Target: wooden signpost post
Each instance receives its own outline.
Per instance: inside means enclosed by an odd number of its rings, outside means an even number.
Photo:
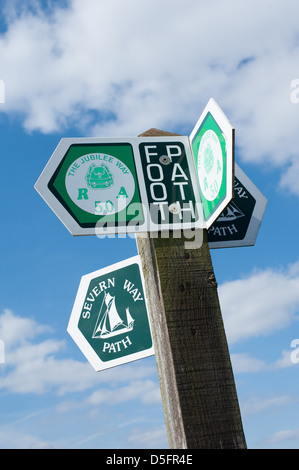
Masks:
[[[175,238],[172,231],[169,238],[153,238],[136,235],[137,243],[145,278],[145,288],[149,294],[148,305],[152,326],[152,331],[164,410],[170,448],[183,449],[238,449],[246,447],[238,401],[229,353],[219,302],[216,282],[208,246],[206,230],[204,230],[202,248],[185,250],[185,238]],[[152,129],[141,136],[148,136],[174,135],[161,131]]]

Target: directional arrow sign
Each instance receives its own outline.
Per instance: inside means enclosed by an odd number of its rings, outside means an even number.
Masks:
[[[233,196],[234,162],[234,129],[225,115],[214,100],[210,99],[208,103],[190,136],[190,140],[195,162],[198,177],[205,221],[208,229],[222,212],[231,200]]]
[[[65,138],[61,140],[35,186],[36,189],[73,235],[88,235],[114,233],[123,233],[180,229],[202,227],[203,221],[200,210],[200,196],[188,137],[167,137],[119,139],[79,138]]]
[[[264,196],[240,168],[236,163],[235,166],[234,195],[233,199],[210,228],[208,231],[208,236],[209,248],[219,248],[249,246],[254,245],[267,204],[267,200]]]
[[[139,255],[108,267],[83,276],[81,280],[67,329],[73,339],[96,371],[102,370],[143,358],[154,354],[143,284]]]

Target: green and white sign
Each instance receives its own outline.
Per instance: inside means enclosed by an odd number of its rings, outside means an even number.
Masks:
[[[234,130],[227,118],[214,100],[210,99],[208,103],[190,136],[190,140],[198,179],[203,207],[204,216],[207,228],[209,228],[222,212],[231,200],[233,196],[234,158]]]
[[[95,370],[98,371],[140,359],[154,354],[152,339],[147,310],[139,255],[113,265],[83,276],[81,280],[67,330]]]
[[[236,163],[235,165],[234,194],[234,198],[220,215],[208,231],[208,238],[209,248],[223,248],[232,247],[251,246],[255,243],[268,200],[263,195]]]
[[[113,156],[102,153],[84,153],[91,150],[86,147],[83,150],[84,156],[78,158],[71,164],[66,173],[65,180],[65,185],[67,193],[70,198],[76,206],[84,211],[93,215],[102,215],[119,213],[120,202],[123,202],[122,209],[130,204],[134,196],[136,184],[136,176],[133,169],[128,167],[122,160]]]
[[[131,143],[120,139],[105,140],[101,139],[71,138],[64,138],[60,142],[36,184],[35,188],[73,235],[94,235],[99,224],[108,225],[104,233],[130,231],[129,225],[133,219],[135,224],[143,225],[145,221],[137,173],[133,147]]]
[[[64,138],[60,142],[37,182],[35,188],[73,235],[99,235],[113,233],[126,233],[158,231],[165,229],[199,228],[203,225],[202,209],[191,150],[188,137],[167,137],[119,139],[79,138]]]
[[[150,209],[150,226],[173,229],[190,228],[204,228],[204,222],[198,184],[194,168],[193,158],[188,138],[186,137],[168,137],[160,139],[153,137],[146,141],[140,143],[139,148],[140,158],[145,186],[145,196],[147,205]]]

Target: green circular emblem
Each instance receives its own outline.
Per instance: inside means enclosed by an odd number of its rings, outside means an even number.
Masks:
[[[220,141],[217,135],[213,130],[210,129],[205,132],[201,140],[198,151],[198,162],[197,169],[201,190],[204,196],[207,200],[212,201],[217,198],[222,184],[223,168],[223,158]]]
[[[106,189],[113,185],[113,179],[112,174],[111,174],[107,165],[103,164],[99,166],[92,164],[89,168],[88,172],[86,175],[86,181],[88,186],[93,189]]]
[[[134,178],[129,168],[120,160],[113,156],[101,153],[94,153],[81,156],[72,163],[66,174],[65,180],[65,184],[68,195],[76,205],[86,212],[100,216],[118,213],[130,204],[133,198],[135,190],[135,183]]]

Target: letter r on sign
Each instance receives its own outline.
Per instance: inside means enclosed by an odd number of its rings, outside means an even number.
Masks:
[[[78,188],[78,197],[77,199],[79,200],[84,199],[88,199],[88,189],[86,188]]]

